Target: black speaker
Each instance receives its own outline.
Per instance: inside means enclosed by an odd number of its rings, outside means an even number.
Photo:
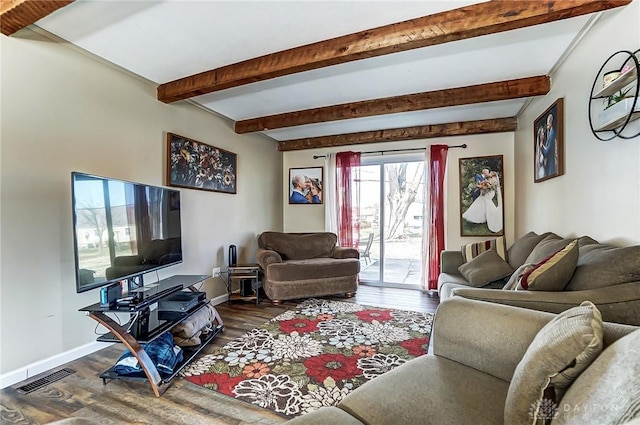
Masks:
[[[237,264],[237,247],[234,245],[230,245],[229,248],[228,257],[229,265],[230,267],[238,265]]]

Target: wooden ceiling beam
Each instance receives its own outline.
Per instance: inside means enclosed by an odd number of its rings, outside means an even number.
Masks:
[[[235,132],[240,134],[317,123],[423,110],[488,102],[543,95],[547,94],[550,89],[550,80],[548,76],[531,77],[427,92],[342,104],[237,121],[234,127]]]
[[[278,151],[285,151],[302,150],[329,147],[386,142],[466,135],[515,131],[517,127],[517,121],[516,117],[451,123],[372,131],[289,140],[278,142]]]
[[[3,0],[0,6],[0,32],[8,36],[36,22],[42,18],[67,5],[75,0]]]
[[[254,58],[182,78],[158,86],[157,97],[162,102],[169,103],[212,92],[320,68],[383,55],[527,27],[606,10],[628,4],[632,0],[528,0],[512,1],[494,0],[464,7],[309,44]]]

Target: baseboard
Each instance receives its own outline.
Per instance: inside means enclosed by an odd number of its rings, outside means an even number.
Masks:
[[[226,294],[216,297],[211,299],[210,301],[215,305],[217,305],[227,301],[228,299],[228,295]]]
[[[25,380],[41,373],[60,366],[64,364],[82,357],[100,350],[112,344],[95,341],[73,349],[33,363],[15,370],[0,375],[0,389],[8,387]],[[227,301],[229,295],[226,294],[210,299],[214,305],[218,305]]]
[[[56,355],[50,357],[30,364],[13,371],[0,375],[0,389],[8,387],[51,369],[55,368],[82,357],[100,350],[113,344],[95,341]]]

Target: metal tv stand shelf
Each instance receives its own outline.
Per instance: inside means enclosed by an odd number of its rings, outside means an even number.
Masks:
[[[111,331],[99,337],[97,341],[106,342],[122,342],[138,361],[146,377],[135,377],[120,375],[113,371],[113,366],[100,374],[104,384],[111,380],[117,379],[137,381],[143,381],[148,380],[156,397],[160,397],[165,392],[173,378],[212,340],[225,329],[223,323],[217,312],[215,313],[218,326],[204,338],[199,346],[183,348],[183,361],[178,364],[170,376],[161,377],[155,365],[141,345],[152,341],[195,313],[210,301],[203,299],[187,311],[171,318],[159,317],[156,303],[186,288],[195,292],[194,285],[210,277],[206,275],[176,275],[160,281],[156,284],[147,285],[136,291],[137,299],[135,303],[127,304],[117,304],[110,307],[103,307],[98,303],[79,309]],[[106,314],[108,313],[130,313],[131,320],[122,326]]]
[[[256,307],[259,303],[259,291],[262,286],[260,280],[260,267],[256,264],[236,264],[238,265],[229,266],[227,270],[227,282],[226,280],[228,299],[228,306],[233,300],[251,301],[255,301]]]

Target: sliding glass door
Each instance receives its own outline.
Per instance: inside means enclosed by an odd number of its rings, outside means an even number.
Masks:
[[[360,249],[362,270],[360,274],[361,281],[373,284],[393,286],[419,286],[421,273],[421,255],[423,231],[423,217],[424,165],[421,155],[405,155],[402,159],[386,157],[364,159],[360,172],[361,181],[360,218]]]

